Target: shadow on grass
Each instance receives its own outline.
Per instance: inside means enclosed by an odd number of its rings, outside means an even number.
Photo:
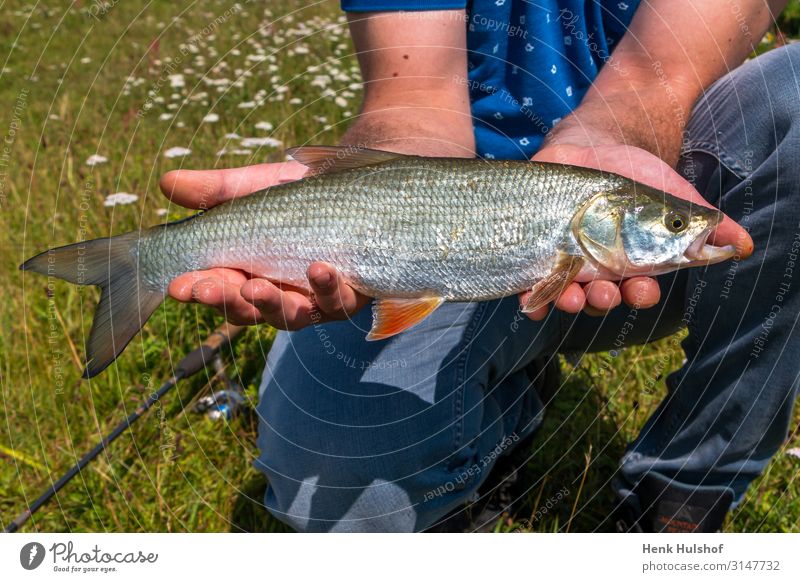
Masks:
[[[591,377],[580,369],[570,369],[562,364],[563,382],[549,405],[542,425],[537,432],[527,451],[515,453],[524,466],[520,467],[520,490],[525,492],[515,515],[505,515],[495,532],[566,532],[615,531],[611,513],[616,501],[610,483],[626,446],[627,434],[609,411],[609,403],[604,396],[593,384]]]

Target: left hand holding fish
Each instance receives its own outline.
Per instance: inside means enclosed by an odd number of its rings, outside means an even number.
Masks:
[[[311,324],[330,320],[345,319],[368,303],[369,299],[351,288],[331,265],[317,261],[308,268],[309,286],[314,292],[313,302],[307,291],[287,285],[276,285],[266,279],[255,277],[238,269],[220,268],[186,273],[173,280],[169,286],[169,295],[182,302],[195,302],[216,308],[232,323],[240,325],[267,323],[279,329],[296,330]],[[231,199],[246,195],[266,187],[299,179],[306,173],[306,167],[296,162],[256,164],[239,168],[208,170],[179,170],[170,172],[161,177],[160,188],[171,201],[188,208],[207,209]]]

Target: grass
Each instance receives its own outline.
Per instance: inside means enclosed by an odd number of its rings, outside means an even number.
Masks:
[[[82,238],[106,236],[162,221],[189,214],[168,204],[157,191],[157,178],[169,169],[231,166],[284,158],[280,148],[252,148],[250,155],[216,155],[221,148],[242,149],[238,140],[224,137],[233,131],[244,137],[273,137],[288,145],[308,142],[335,143],[359,103],[357,65],[335,2],[305,8],[302,2],[260,3],[244,3],[232,11],[229,2],[202,0],[190,4],[109,2],[60,7],[5,1],[0,31],[2,66],[0,129],[4,142],[0,147],[0,280],[6,296],[0,306],[0,390],[3,420],[0,430],[0,516],[4,524],[72,465],[81,454],[147,398],[180,358],[221,321],[209,310],[168,302],[114,367],[90,382],[81,381],[79,360],[96,297],[96,291],[19,273],[17,266],[36,251]],[[282,531],[285,527],[268,516],[261,503],[265,481],[250,464],[257,453],[255,416],[247,413],[226,424],[189,412],[192,400],[216,387],[211,371],[183,384],[122,437],[24,527],[27,531]],[[669,339],[619,354],[600,383],[597,379],[604,354],[587,356],[574,367],[565,363],[566,382],[538,435],[526,474],[531,491],[524,513],[502,525],[501,530],[568,531],[611,530],[607,512],[614,500],[607,484],[626,443],[634,437],[663,394],[642,391],[647,378],[660,373],[658,361],[665,356],[674,369],[683,355]],[[800,531],[800,491],[797,459],[780,453],[726,524],[729,531]],[[263,355],[270,348],[271,329],[250,327],[225,357],[229,375],[239,379],[254,407]],[[103,207],[104,198],[112,192],[133,192],[140,200],[127,206]],[[166,158],[162,152],[176,146],[192,149],[189,158]],[[94,153],[107,157],[107,163],[91,167],[84,162]],[[205,83],[203,78],[241,80],[230,85]],[[201,123],[209,112],[220,115],[217,123]],[[252,109],[238,106],[254,100],[264,102]],[[273,130],[258,129],[258,122],[271,122]],[[566,485],[571,494],[558,496]]]

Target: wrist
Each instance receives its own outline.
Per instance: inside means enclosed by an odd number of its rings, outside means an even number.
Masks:
[[[626,145],[643,149],[657,156],[672,166],[677,162],[681,147],[686,120],[672,111],[659,107],[648,107],[645,100],[638,99],[642,95],[629,95],[624,100],[620,98],[609,98],[599,102],[593,100],[584,102],[556,126],[545,141],[545,146],[565,144],[595,147],[614,145]]]
[[[475,146],[471,117],[460,112],[444,108],[412,106],[409,105],[366,109],[354,120],[341,140],[340,144],[380,149],[413,155],[448,157],[474,157]]]
[[[694,103],[699,94],[699,86],[676,72],[676,68],[629,51],[612,55],[578,107],[553,129],[546,142],[546,146],[565,143],[588,146],[625,145],[641,148],[657,156],[672,166],[676,163],[681,149],[683,134]]]

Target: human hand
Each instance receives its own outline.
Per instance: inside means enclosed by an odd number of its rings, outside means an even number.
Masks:
[[[312,296],[305,290],[286,285],[278,285],[236,269],[220,268],[183,274],[170,283],[168,290],[170,296],[182,302],[195,302],[217,308],[232,324],[249,325],[265,323],[280,329],[295,330],[324,321],[346,319],[366,304],[370,299],[351,288],[331,265],[324,263],[312,263],[307,272]],[[283,162],[228,169],[202,171],[178,170],[169,172],[161,178],[160,187],[164,194],[174,202],[187,208],[206,209],[231,199],[274,185],[300,179],[306,173],[306,167],[296,162]]]
[[[557,138],[552,140],[533,157],[534,161],[553,162],[588,167],[616,173],[706,207],[711,207],[694,188],[691,184],[657,156],[641,148],[617,143],[599,135],[587,136],[586,129],[582,128],[579,132],[567,131]],[[567,286],[555,303],[557,308],[569,313],[576,313],[583,310],[592,315],[601,315],[623,302],[638,308],[650,308],[660,301],[660,291],[657,281],[651,277],[635,276],[619,282],[597,280],[582,284],[574,282]],[[753,248],[753,242],[748,233],[726,215],[723,221],[711,235],[709,242],[718,246],[734,245],[742,258],[749,256]],[[549,310],[546,306],[528,315],[535,320],[542,320]],[[531,292],[520,294],[520,300],[523,306]]]

